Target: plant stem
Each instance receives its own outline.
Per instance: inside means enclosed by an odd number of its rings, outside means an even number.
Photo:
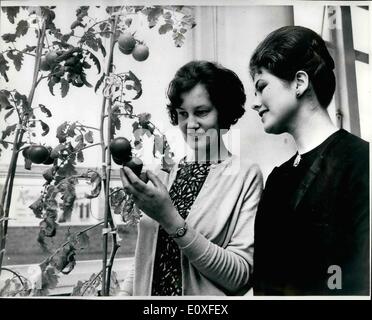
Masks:
[[[0,275],[3,260],[5,252],[8,224],[8,220],[13,188],[14,179],[15,175],[18,157],[18,151],[22,142],[23,137],[24,133],[23,125],[28,122],[28,117],[25,117],[22,122],[20,122],[15,134],[14,141],[14,145],[11,159],[1,199],[0,208],[0,218],[6,218],[0,222]],[[38,78],[40,62],[45,35],[46,26],[44,21],[43,23],[41,33],[38,39],[33,75],[33,80],[28,98],[28,106],[31,107],[34,96],[35,90],[38,83]]]
[[[93,279],[89,281],[87,286],[86,286],[84,290],[80,295],[80,296],[84,296],[85,292],[90,288],[101,274],[103,271],[102,269]]]
[[[107,142],[105,145],[104,132],[104,126],[105,114],[111,115],[111,108],[112,102],[109,98],[106,111],[106,97],[104,97],[102,102],[101,119],[100,134],[102,146],[102,171],[104,174],[102,179],[105,193],[104,225],[104,230],[108,229],[109,222],[112,230],[115,227],[113,221],[110,210],[109,198],[110,194],[110,189],[109,185],[111,173],[111,156],[110,149],[106,145],[108,146],[111,140],[111,116],[107,117]],[[103,241],[102,272],[102,287],[101,291],[103,296],[109,295],[110,282],[106,282],[111,277],[107,277],[108,271],[111,272],[111,268],[107,270],[107,256],[108,236],[108,232],[103,232]],[[110,75],[112,71],[113,55],[115,40],[115,33],[118,21],[118,17],[116,16],[114,21],[111,21],[111,27],[113,31],[110,38],[110,43],[108,59],[106,70],[106,75]],[[117,244],[117,239],[116,234],[113,234],[114,249]],[[113,259],[112,254],[110,259]],[[116,249],[114,253],[115,255]]]
[[[27,281],[27,279],[15,271],[5,267],[0,268],[4,271],[7,271],[11,273],[18,278],[20,282],[22,285],[23,286],[24,286],[24,282],[22,281],[25,280]],[[23,277],[23,280],[22,279]]]

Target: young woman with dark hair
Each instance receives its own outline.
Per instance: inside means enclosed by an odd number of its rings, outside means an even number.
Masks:
[[[297,26],[287,26],[274,31],[255,49],[250,61],[250,71],[255,85],[255,98],[253,109],[259,113],[265,132],[274,134],[289,133],[294,139],[299,151],[287,161],[273,170],[267,180],[257,213],[255,226],[254,281],[254,295],[368,295],[369,289],[369,143],[335,126],[332,122],[327,111],[335,90],[334,62],[322,38],[312,30]]]
[[[172,123],[180,128],[184,138],[192,151],[167,174],[165,172],[153,173],[147,170],[147,176],[152,183],[146,184],[136,177],[128,167],[121,171],[122,182],[126,191],[132,194],[136,205],[145,213],[140,220],[134,265],[123,286],[123,292],[128,295],[142,296],[217,295],[243,295],[251,288],[251,276],[253,261],[253,231],[255,215],[263,184],[261,172],[257,165],[246,159],[240,159],[228,151],[221,137],[224,129],[229,129],[244,113],[245,95],[243,85],[235,73],[215,63],[204,61],[192,61],[178,70],[168,89],[169,104],[168,110]]]

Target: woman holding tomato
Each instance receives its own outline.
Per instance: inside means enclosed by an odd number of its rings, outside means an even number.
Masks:
[[[267,36],[254,52],[250,61],[250,69],[255,88],[255,101],[253,107],[259,114],[265,131],[272,134],[288,133],[292,135],[299,151],[282,165],[275,167],[267,179],[255,222],[254,285],[254,295],[366,295],[369,291],[369,144],[365,141],[333,125],[327,110],[335,90],[334,62],[322,38],[312,30],[296,26],[289,26],[278,29]]]
[[[243,85],[235,73],[217,64],[205,61],[192,61],[179,69],[169,86],[168,93],[169,101],[168,110],[172,124],[178,125],[186,142],[192,151],[175,166],[168,174],[161,172],[157,175],[147,170],[147,175],[151,183],[145,184],[128,168],[124,167],[121,176],[125,190],[132,195],[136,204],[144,213],[139,223],[139,227],[134,266],[131,273],[124,282],[123,292],[129,295],[177,296],[182,295],[240,295],[249,291],[253,262],[253,230],[255,214],[262,189],[262,176],[259,167],[246,159],[242,160],[228,151],[221,137],[224,130],[228,130],[244,113],[244,105],[246,98]]]

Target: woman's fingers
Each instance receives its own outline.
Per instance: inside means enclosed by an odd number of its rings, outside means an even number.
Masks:
[[[136,176],[130,168],[126,167],[123,168],[123,169],[127,178],[127,180],[133,188],[134,187],[138,192],[142,192],[142,193],[148,190],[148,188],[146,184]]]
[[[134,188],[133,188],[128,180],[128,179],[124,170],[121,167],[120,171],[120,175],[124,190],[129,193],[133,194],[133,192],[135,192]]]
[[[147,175],[149,179],[154,185],[157,188],[164,186],[163,185],[162,181],[160,180],[158,176],[153,173],[152,171],[148,170],[147,171]]]

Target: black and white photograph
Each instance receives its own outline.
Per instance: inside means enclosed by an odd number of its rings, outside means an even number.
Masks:
[[[370,300],[370,144],[372,140],[371,73],[371,1],[175,1],[11,0],[0,2],[0,300],[33,299],[94,300],[147,300],[140,312],[142,319],[191,319],[198,315],[233,319],[228,300],[286,299]],[[194,305],[151,304],[158,299],[170,302],[193,299]],[[214,298],[227,304],[213,303]]]

